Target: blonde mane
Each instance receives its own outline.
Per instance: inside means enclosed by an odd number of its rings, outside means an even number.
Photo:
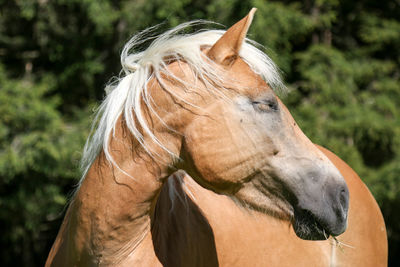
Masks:
[[[150,111],[157,115],[150,103],[152,98],[148,95],[147,83],[153,78],[161,82],[160,74],[164,72],[179,80],[174,74],[169,72],[167,68],[168,63],[164,60],[183,60],[192,70],[195,75],[211,90],[217,85],[222,84],[219,74],[211,60],[206,60],[200,48],[208,46],[210,47],[226,32],[222,30],[205,30],[190,34],[181,33],[191,27],[204,23],[204,21],[193,21],[184,23],[156,37],[152,35],[156,27],[152,27],[132,37],[125,46],[121,54],[122,76],[105,88],[107,95],[97,111],[92,127],[92,133],[87,140],[84,149],[81,165],[83,173],[81,181],[83,180],[87,172],[102,149],[106,158],[109,162],[118,168],[109,151],[109,141],[114,134],[117,121],[120,116],[124,116],[126,125],[131,133],[151,156],[152,152],[144,142],[143,134],[147,135],[158,145],[174,157],[178,156],[170,151],[157,139],[148,126],[142,113],[141,100],[148,107]],[[267,55],[257,48],[258,44],[247,38],[240,51],[240,57],[250,66],[253,71],[259,75],[275,90],[285,90],[277,68],[273,62]],[[147,49],[140,51],[136,51],[150,40],[153,40]],[[195,89],[193,85],[180,80],[184,87]],[[168,92],[177,97],[172,90]],[[211,85],[209,81],[214,81]]]

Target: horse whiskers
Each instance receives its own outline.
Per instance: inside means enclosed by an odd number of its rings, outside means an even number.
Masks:
[[[334,246],[335,245],[338,246],[343,252],[343,247],[341,246],[344,246],[350,248],[355,249],[355,247],[350,245],[338,240],[338,238],[334,236],[332,236],[332,238],[335,242]]]
[[[326,234],[325,229],[323,229],[323,234],[326,239],[330,238],[328,237],[330,236]]]

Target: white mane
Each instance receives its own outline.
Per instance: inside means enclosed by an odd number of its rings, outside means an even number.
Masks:
[[[198,77],[211,91],[213,86],[207,81],[212,81],[217,85],[221,83],[217,70],[210,60],[206,61],[200,47],[211,46],[224,34],[224,30],[208,30],[190,34],[180,34],[183,30],[205,22],[197,21],[182,24],[156,37],[150,35],[154,32],[155,27],[150,28],[132,37],[123,50],[121,56],[121,62],[123,73],[122,77],[106,88],[107,96],[98,109],[92,127],[92,135],[88,138],[84,148],[83,157],[81,161],[81,166],[83,173],[81,182],[102,148],[108,161],[118,167],[114,161],[109,151],[109,143],[112,132],[114,136],[116,122],[122,114],[125,119],[126,125],[132,134],[148,153],[152,154],[144,142],[143,134],[149,135],[152,140],[173,156],[176,156],[163,145],[154,135],[147,125],[142,113],[141,104],[142,99],[152,112],[156,113],[150,104],[151,100],[148,95],[147,82],[153,78],[157,78],[160,83],[160,73],[165,72],[177,79],[172,73],[168,72],[166,59],[184,60]],[[278,70],[272,60],[256,47],[257,43],[247,38],[239,53],[241,58],[274,89],[284,89]],[[140,51],[135,51],[151,39],[154,39],[146,50]],[[185,87],[194,88],[194,86],[181,81]],[[139,124],[135,125],[135,118]],[[175,93],[170,90],[171,95]],[[137,129],[141,128],[142,132]]]

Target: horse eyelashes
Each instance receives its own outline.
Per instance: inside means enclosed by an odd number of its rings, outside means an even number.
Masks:
[[[272,100],[266,100],[262,101],[252,101],[253,106],[258,110],[263,112],[276,111],[278,110],[278,105],[276,101]]]

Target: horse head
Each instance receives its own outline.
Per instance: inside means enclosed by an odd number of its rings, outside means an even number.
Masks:
[[[249,15],[230,28],[212,47],[204,49],[205,56],[215,62],[220,71],[224,82],[219,90],[224,90],[225,97],[217,98],[212,95],[186,100],[200,105],[204,115],[193,115],[182,130],[184,138],[181,154],[184,160],[183,168],[203,186],[216,192],[231,196],[245,207],[283,218],[288,216],[293,219],[294,230],[300,238],[314,240],[325,239],[332,235],[336,236],[344,232],[347,226],[347,217],[349,198],[348,189],[342,176],[326,156],[322,154],[302,132],[285,106],[270,87],[240,56],[240,51],[255,10],[252,10]]]

